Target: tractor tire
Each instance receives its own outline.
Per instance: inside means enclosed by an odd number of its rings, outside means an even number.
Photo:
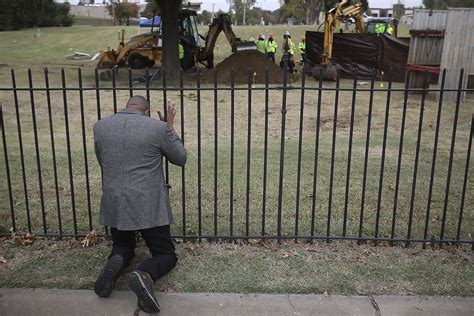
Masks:
[[[194,65],[194,60],[192,52],[187,43],[183,43],[184,53],[184,57],[182,61],[181,62],[181,67],[185,70],[191,69]]]
[[[149,59],[138,53],[132,53],[128,58],[127,62],[128,62],[129,67],[133,69],[142,69],[147,67],[149,63]]]

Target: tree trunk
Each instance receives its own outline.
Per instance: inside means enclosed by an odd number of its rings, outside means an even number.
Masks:
[[[162,42],[162,48],[163,54],[161,67],[163,69],[167,79],[174,80],[178,79],[180,68],[178,52],[178,11],[182,1],[176,0],[156,0],[160,8],[161,12]]]

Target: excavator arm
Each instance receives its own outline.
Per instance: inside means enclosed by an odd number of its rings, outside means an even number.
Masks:
[[[344,22],[351,18],[355,19],[356,28],[357,32],[362,33],[365,31],[364,23],[362,15],[362,5],[360,0],[355,0],[354,4],[347,6],[349,0],[342,0],[326,13],[324,32],[324,49],[322,57],[321,65],[314,68],[312,73],[314,77],[319,78],[322,71],[322,79],[329,80],[336,80],[337,71],[336,67],[330,63],[332,55],[334,30],[338,28],[342,22]]]
[[[331,9],[327,12],[325,21],[324,36],[324,51],[322,61],[322,65],[328,65],[332,56],[332,49],[334,30],[338,28],[341,23],[352,17],[355,19],[356,27],[357,32],[362,33],[365,31],[364,23],[362,15],[362,5],[360,0],[356,0],[355,4],[344,8],[344,7],[348,2],[348,0],[341,0],[341,2],[337,4]]]
[[[221,32],[225,32],[224,33],[234,53],[238,51],[247,50],[257,50],[255,43],[250,41],[244,41],[237,37],[234,32],[232,28],[232,24],[230,16],[227,14],[220,14],[214,18],[205,37],[205,46],[200,50],[199,55],[199,60],[202,61],[207,60],[209,56],[213,54],[214,49],[217,39]]]

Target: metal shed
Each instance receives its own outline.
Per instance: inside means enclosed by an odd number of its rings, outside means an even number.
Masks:
[[[415,88],[419,88],[423,86],[424,76],[423,72],[427,71],[431,73],[437,74],[444,69],[446,69],[445,89],[458,89],[460,69],[464,68],[464,76],[462,84],[462,88],[466,89],[470,75],[473,82],[474,74],[474,9],[470,8],[450,8],[447,10],[415,10],[413,24],[410,32],[412,36],[408,58],[407,67],[410,71],[410,87]],[[455,91],[450,92],[446,90],[443,97],[444,100],[455,100],[457,95]],[[441,76],[438,80],[438,85],[441,85]],[[464,99],[465,93],[460,96]]]

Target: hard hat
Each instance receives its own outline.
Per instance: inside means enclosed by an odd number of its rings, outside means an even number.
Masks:
[[[290,35],[289,31],[285,31],[284,36],[290,36]]]

